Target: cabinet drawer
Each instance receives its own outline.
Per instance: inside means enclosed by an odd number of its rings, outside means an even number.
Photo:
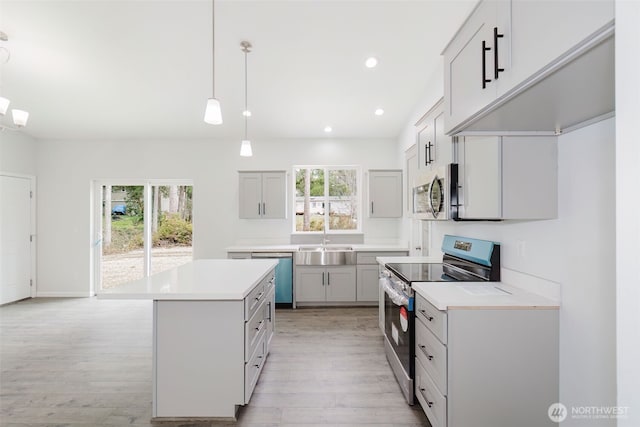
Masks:
[[[429,303],[425,298],[418,294],[416,294],[415,302],[416,304],[416,318],[424,323],[424,324],[442,343],[447,344],[447,313],[439,310]]]
[[[254,352],[260,338],[263,332],[267,327],[267,320],[264,315],[266,312],[267,304],[267,298],[263,297],[254,315],[245,325],[245,360],[248,360],[249,358]]]
[[[429,376],[419,360],[416,360],[415,379],[415,394],[430,422],[433,427],[447,427],[447,398],[440,393],[432,380]]]
[[[422,364],[443,395],[447,396],[447,349],[425,325],[420,320],[416,324],[416,346],[415,351],[416,357]]]
[[[262,330],[258,337],[257,345],[254,352],[245,365],[245,385],[244,389],[245,397],[245,403],[249,403],[252,394],[264,364],[266,358],[265,347],[265,331]]]
[[[263,280],[253,289],[245,299],[245,321],[251,319],[258,309],[262,301],[264,301],[266,295],[265,286],[265,281]]]
[[[358,264],[378,264],[375,257],[391,257],[406,256],[408,252],[406,251],[396,251],[392,252],[357,252],[356,257],[357,261],[355,262]]]

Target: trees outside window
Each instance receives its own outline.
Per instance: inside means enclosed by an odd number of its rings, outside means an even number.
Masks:
[[[359,212],[361,204],[359,186],[359,171],[357,167],[328,166],[300,166],[294,167],[295,179],[295,201],[294,205],[295,231],[300,232],[360,231]]]

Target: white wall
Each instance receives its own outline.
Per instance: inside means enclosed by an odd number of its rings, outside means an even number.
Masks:
[[[617,1],[616,2],[616,111],[617,117],[616,166],[617,194],[616,209],[617,227],[616,264],[617,300],[617,359],[618,405],[628,408],[628,418],[619,420],[618,427],[635,427],[640,425],[640,360],[640,271],[638,267],[640,259],[640,249],[638,245],[640,238],[640,146],[638,139],[638,119],[640,115],[640,59],[638,55],[640,51],[640,1]]]
[[[5,130],[0,132],[0,171],[28,175],[36,175],[36,152],[37,144],[35,140],[21,132],[17,132]]]
[[[194,183],[194,258],[217,258],[226,256],[225,248],[245,239],[287,242],[292,228],[290,220],[238,220],[238,170],[290,170],[293,164],[348,164],[361,165],[363,169],[394,168],[398,164],[396,143],[389,140],[323,140],[253,141],[253,158],[240,158],[239,153],[239,141],[227,142],[209,140],[189,141],[83,141],[79,142],[41,141],[37,153],[37,167],[40,189],[38,197],[38,278],[38,295],[59,296],[88,295],[89,290],[91,237],[90,232],[90,182],[95,179],[163,179],[175,178],[192,179]],[[384,239],[396,239],[400,220],[370,220],[364,217],[363,230],[369,238]],[[62,191],[67,196],[62,203],[59,196]]]

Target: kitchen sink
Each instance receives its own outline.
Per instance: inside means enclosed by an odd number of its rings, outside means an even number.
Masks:
[[[315,245],[311,246],[300,246],[298,251],[295,255],[296,265],[322,266],[327,265],[352,265],[356,264],[356,254],[351,246],[328,246]]]

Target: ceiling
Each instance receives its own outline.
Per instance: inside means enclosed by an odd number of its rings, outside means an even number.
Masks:
[[[125,0],[82,0],[68,1],[0,0],[0,28],[10,39],[0,43],[12,53],[9,61],[1,65],[0,93],[12,101],[11,107],[30,111],[29,123],[22,131],[37,139],[103,140],[108,139],[152,139],[241,138],[244,130],[244,57],[239,43],[246,39],[254,45],[248,57],[249,108],[253,115],[249,120],[249,139],[298,138],[325,138],[324,126],[331,125],[333,138],[397,138],[433,78],[442,69],[441,51],[474,6],[475,0],[350,1],[306,0],[269,1],[220,0],[215,2],[215,94],[222,106],[224,124],[215,127],[202,122],[206,101],[212,94],[211,1]],[[368,56],[378,57],[379,65],[371,70],[363,65]],[[375,108],[384,108],[385,115],[374,116]]]

